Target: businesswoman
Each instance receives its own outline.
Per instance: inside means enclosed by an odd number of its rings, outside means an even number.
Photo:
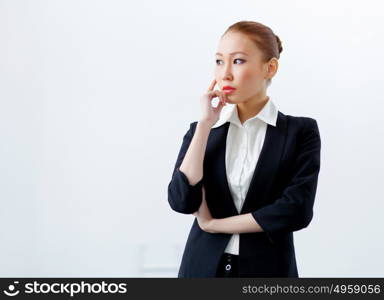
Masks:
[[[267,88],[278,69],[278,61],[282,48],[281,41],[268,26],[252,21],[241,21],[230,26],[221,37],[216,55],[214,78],[207,91],[200,99],[202,113],[199,121],[192,122],[184,137],[168,188],[168,201],[172,209],[182,214],[193,214],[195,218],[185,246],[178,277],[299,277],[296,262],[293,233],[308,226],[313,216],[313,208],[320,166],[320,135],[316,120],[308,117],[286,115],[280,112],[267,94]],[[218,105],[212,107],[212,101],[217,97]],[[217,84],[219,89],[213,89]]]

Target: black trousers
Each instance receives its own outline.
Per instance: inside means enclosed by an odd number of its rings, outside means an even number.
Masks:
[[[239,277],[238,270],[238,255],[234,255],[227,253],[223,253],[223,255],[222,255],[218,266],[217,271],[216,277]]]

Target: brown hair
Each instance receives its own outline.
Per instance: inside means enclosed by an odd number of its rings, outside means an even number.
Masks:
[[[271,28],[258,22],[252,21],[240,21],[229,26],[222,36],[223,36],[229,31],[242,33],[248,36],[255,44],[259,48],[263,54],[262,60],[265,62],[269,61],[273,57],[279,59],[281,53],[283,49],[281,41],[279,37],[275,35]],[[271,79],[267,79],[267,86],[269,86],[271,82]]]

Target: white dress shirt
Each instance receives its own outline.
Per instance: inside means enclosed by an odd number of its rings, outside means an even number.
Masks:
[[[230,123],[227,135],[225,161],[226,167],[226,173],[231,194],[239,214],[245,199],[255,168],[263,145],[268,124],[276,126],[278,111],[275,105],[270,98],[259,113],[241,124],[238,116],[237,105],[233,104],[227,104],[222,110],[219,119],[212,128],[220,126],[229,121]],[[228,253],[239,255],[239,234],[233,234],[225,250]]]

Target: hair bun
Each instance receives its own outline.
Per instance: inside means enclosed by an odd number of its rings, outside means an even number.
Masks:
[[[280,38],[276,35],[275,35],[277,42],[278,46],[278,50],[280,54],[281,53],[283,49],[282,44]]]

